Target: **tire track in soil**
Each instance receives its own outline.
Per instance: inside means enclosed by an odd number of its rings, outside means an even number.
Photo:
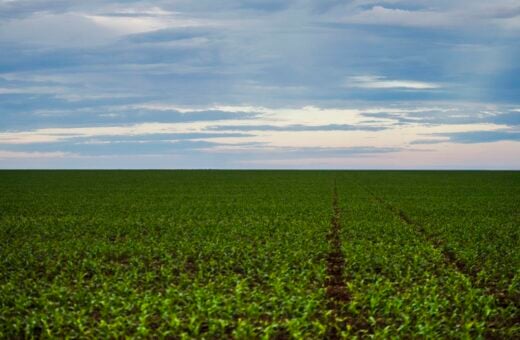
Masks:
[[[329,251],[326,258],[326,267],[327,277],[325,283],[328,310],[330,311],[330,319],[326,337],[328,339],[340,339],[340,330],[337,326],[337,320],[345,320],[346,316],[343,308],[345,304],[349,302],[350,298],[344,279],[345,258],[342,250],[341,239],[340,206],[339,206],[336,181],[335,180],[333,192],[333,212],[331,220],[331,227],[327,237],[329,244]]]
[[[494,297],[498,307],[502,308],[506,308],[511,305],[516,307],[520,307],[520,301],[513,296],[509,296],[508,292],[499,289],[492,283],[481,283],[478,279],[478,271],[471,268],[456,255],[452,250],[448,249],[444,241],[428,232],[422,224],[413,220],[401,209],[387,202],[382,198],[374,193],[369,189],[358,184],[358,186],[363,188],[381,205],[398,217],[402,221],[413,228],[417,235],[429,243],[440,252],[443,257],[443,262],[448,266],[454,269],[464,276],[468,278],[472,286],[483,290],[488,295]],[[494,338],[494,331],[500,328],[513,326],[519,322],[519,317],[514,317],[507,320],[491,320],[490,330],[492,334],[486,334],[485,338]]]

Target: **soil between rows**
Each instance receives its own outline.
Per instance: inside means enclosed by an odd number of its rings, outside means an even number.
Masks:
[[[338,324],[337,320],[344,320],[345,318],[343,307],[350,299],[344,279],[345,258],[342,250],[341,237],[340,209],[338,200],[337,187],[334,182],[333,199],[333,214],[331,220],[331,227],[328,235],[329,251],[326,258],[327,262],[327,278],[325,283],[326,289],[326,295],[328,302],[328,308],[331,312],[330,314],[331,320],[329,328],[327,332],[327,338],[332,339],[336,339],[340,338],[340,333],[342,326],[342,321]]]

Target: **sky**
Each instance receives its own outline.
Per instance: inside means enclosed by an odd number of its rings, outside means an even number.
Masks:
[[[240,169],[259,168],[312,169],[520,169],[520,2],[516,0],[384,0],[380,1],[292,0],[174,0],[170,1],[74,0],[0,0],[0,168],[205,168]]]

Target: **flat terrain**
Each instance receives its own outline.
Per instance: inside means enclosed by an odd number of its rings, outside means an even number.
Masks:
[[[43,337],[105,338],[109,337],[232,338],[340,338],[345,337],[520,338],[520,172],[332,171],[0,171],[0,338]]]

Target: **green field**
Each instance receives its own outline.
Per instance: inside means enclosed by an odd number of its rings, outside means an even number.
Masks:
[[[200,338],[348,338],[356,337],[457,338],[520,338],[520,172],[324,171],[0,171],[0,338],[48,337],[93,338],[139,337]]]

